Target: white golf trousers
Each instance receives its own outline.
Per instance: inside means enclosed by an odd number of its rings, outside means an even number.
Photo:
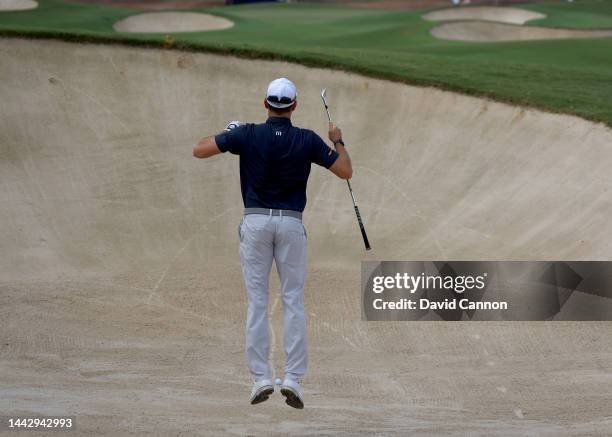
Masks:
[[[273,260],[275,260],[280,280],[283,309],[283,344],[285,355],[285,378],[297,380],[303,377],[307,368],[307,342],[306,321],[304,309],[304,289],[307,267],[307,240],[305,228],[299,218],[258,214],[245,215],[239,227],[241,265],[248,298],[248,305],[246,327],[246,355],[249,369],[255,381],[272,378],[272,373],[269,363],[269,330],[268,318],[269,276]]]

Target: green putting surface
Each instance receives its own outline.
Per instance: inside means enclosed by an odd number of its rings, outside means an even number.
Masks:
[[[119,34],[112,29],[116,21],[141,11],[110,7],[65,3],[58,0],[41,0],[39,8],[29,11],[0,13],[0,33],[82,40],[109,41],[170,46],[198,50],[233,53],[244,56],[281,59],[310,65],[344,69],[371,76],[420,85],[428,85],[513,103],[573,114],[612,125],[612,38],[577,40],[568,39],[494,43],[480,43],[437,40],[428,31],[439,23],[428,22],[420,18],[424,11],[388,11],[352,8],[326,4],[258,4],[208,9],[204,12],[223,16],[235,22],[235,26],[226,30],[165,35],[159,34]],[[526,25],[585,28],[612,28],[612,2],[590,1],[576,1],[572,3],[556,2],[520,6],[547,14],[547,18],[532,21]]]

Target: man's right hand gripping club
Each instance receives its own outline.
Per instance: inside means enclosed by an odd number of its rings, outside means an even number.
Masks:
[[[329,169],[331,171],[339,177],[343,179],[350,179],[352,176],[352,165],[350,157],[345,147],[342,137],[342,130],[331,121],[329,125],[328,137],[333,144],[339,156],[334,163]]]

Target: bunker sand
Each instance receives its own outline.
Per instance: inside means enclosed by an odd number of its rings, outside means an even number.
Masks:
[[[465,22],[455,22],[442,24],[432,29],[431,34],[436,37],[441,39],[480,42],[515,41],[526,40],[557,39],[580,38],[587,38],[612,37],[612,29],[608,30],[582,30],[538,27],[478,21],[467,21]]]
[[[503,22],[501,23],[522,24],[531,20],[545,18],[546,15],[536,12],[518,8],[504,7],[495,7],[482,6],[478,7],[458,7],[446,9],[436,10],[423,15],[423,18],[429,21],[473,20]]]
[[[221,435],[363,435],[382,434],[519,436],[604,435],[610,431],[611,323],[445,323],[367,323],[360,321],[360,259],[610,260],[612,130],[577,118],[534,111],[427,88],[420,88],[290,64],[170,51],[4,38],[0,42],[0,95],[4,104],[0,125],[0,328],[0,410],[5,414],[75,414],[80,434]],[[373,246],[372,254],[364,254],[346,184],[321,168],[313,168],[305,217],[309,238],[309,277],[305,297],[309,320],[310,370],[305,382],[306,410],[289,409],[278,392],[258,407],[247,404],[250,386],[243,353],[245,298],[238,256],[237,231],[242,209],[236,156],[225,155],[202,161],[191,158],[191,148],[200,137],[220,131],[229,120],[264,121],[262,98],[268,81],[281,75],[291,78],[299,87],[300,103],[293,122],[324,135],[327,125],[318,93],[327,86],[333,118],[342,126],[355,168],[353,184]],[[275,277],[270,297],[272,359],[278,373],[283,369],[281,306]]]
[[[169,33],[192,32],[218,30],[226,29],[233,26],[233,22],[225,18],[208,14],[189,12],[149,12],[131,16],[119,21],[113,26],[115,30],[119,32],[138,33]]]
[[[38,7],[38,2],[33,0],[0,0],[0,12],[5,11],[12,11],[27,10],[34,9]]]

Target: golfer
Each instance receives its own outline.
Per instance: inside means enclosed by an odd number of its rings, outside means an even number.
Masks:
[[[283,343],[286,360],[284,378],[280,391],[286,398],[286,403],[296,409],[304,406],[301,381],[307,369],[307,332],[303,297],[307,266],[307,235],[301,219],[306,203],[306,187],[312,163],[325,167],[342,179],[349,179],[352,175],[351,161],[342,141],[342,131],[332,123],[329,124],[329,137],[337,150],[332,149],[313,131],[292,126],[291,116],[298,104],[295,84],[285,78],[278,78],[269,84],[264,104],[268,112],[267,122],[259,124],[230,123],[224,132],[201,140],[192,152],[196,158],[207,158],[226,151],[240,156],[240,182],[245,211],[243,219],[238,229],[241,265],[248,298],[246,329],[246,353],[248,365],[254,381],[250,399],[251,405],[266,401],[274,390],[273,375],[269,363],[268,303],[270,270],[274,259],[280,277],[284,326]]]

